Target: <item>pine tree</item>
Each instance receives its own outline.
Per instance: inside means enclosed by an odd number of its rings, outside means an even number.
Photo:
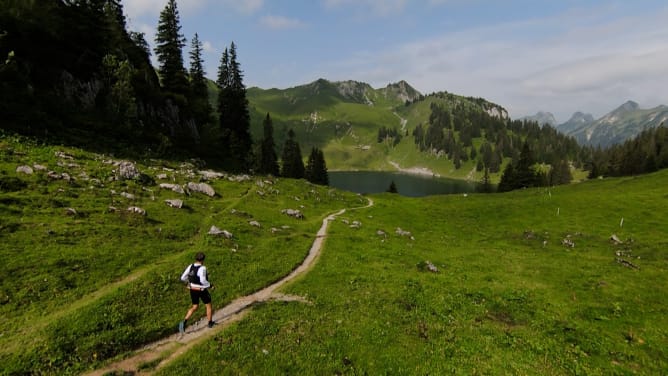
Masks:
[[[182,48],[185,46],[186,40],[181,32],[181,28],[176,0],[168,0],[167,4],[160,14],[156,37],[155,40],[156,45],[155,50],[156,56],[159,63],[159,71],[163,88],[169,93],[182,96],[184,100],[188,90],[188,83],[183,62]]]
[[[527,188],[537,186],[537,175],[533,167],[535,161],[530,147],[526,140],[523,145],[517,165],[515,168],[515,186],[510,189],[521,188]]]
[[[225,159],[230,169],[234,171],[245,172],[250,170],[252,158],[252,139],[250,133],[250,117],[248,109],[248,101],[246,97],[246,89],[243,83],[243,74],[237,59],[236,46],[233,42],[229,49],[224,50],[221,60],[221,64],[219,68],[217,84],[219,88],[219,98],[218,102],[219,120],[222,137],[222,144],[226,149]]]
[[[387,192],[392,193],[398,193],[398,190],[396,185],[394,181],[392,180],[387,190]]]
[[[507,192],[517,188],[517,179],[515,170],[511,161],[506,166],[502,174],[501,179],[497,188],[498,192]]]
[[[295,134],[291,128],[288,133],[288,138],[285,142],[283,150],[281,176],[291,178],[299,179],[304,178],[305,170],[299,144],[294,140]]]
[[[305,170],[305,178],[309,181],[315,184],[324,185],[328,185],[329,182],[326,165],[323,152],[319,149],[314,147],[311,151]]]
[[[191,42],[191,49],[189,54],[190,58],[190,68],[189,72],[190,80],[191,106],[193,115],[197,123],[201,125],[208,123],[211,119],[211,115],[212,109],[209,100],[208,87],[203,64],[202,54],[203,46],[196,32]]]
[[[265,119],[263,122],[263,138],[260,145],[260,149],[258,155],[258,173],[263,174],[269,174],[274,176],[278,176],[279,170],[273,135],[273,123],[269,113],[268,112]]]

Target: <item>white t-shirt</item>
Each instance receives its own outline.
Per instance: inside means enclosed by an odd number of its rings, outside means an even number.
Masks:
[[[205,266],[198,262],[195,263],[187,266],[180,279],[184,282],[189,282],[188,275],[192,266],[200,266],[197,272],[200,282],[200,284],[193,283],[189,283],[189,287],[196,290],[198,289],[203,290],[212,286],[208,280],[207,270]]]

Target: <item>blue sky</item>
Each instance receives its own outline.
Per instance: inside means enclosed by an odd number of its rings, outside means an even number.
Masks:
[[[665,1],[519,0],[177,0],[183,32],[189,42],[195,32],[205,44],[204,58],[208,77],[215,79],[222,50],[233,41],[237,44],[239,58],[247,86],[287,88],[308,83],[318,79],[364,81],[377,88],[404,79],[424,94],[441,91],[486,98],[505,107],[513,118],[550,110],[563,123],[576,111],[588,112],[598,118],[628,100],[634,100],[646,109],[668,102],[668,5]],[[159,15],[168,0],[123,0],[130,30],[145,32],[147,39],[152,45]],[[187,47],[183,57],[188,66]]]

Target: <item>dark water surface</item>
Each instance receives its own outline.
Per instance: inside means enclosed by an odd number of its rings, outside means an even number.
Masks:
[[[356,171],[352,172],[340,171],[328,172],[329,180],[329,185],[333,187],[358,193],[378,193],[387,191],[392,181],[395,183],[398,193],[404,196],[413,197],[419,197],[431,195],[446,194],[469,193],[474,192],[478,184],[456,179],[441,178],[419,175],[394,172],[372,171]]]

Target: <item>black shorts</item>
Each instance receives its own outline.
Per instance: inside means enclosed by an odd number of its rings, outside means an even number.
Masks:
[[[203,291],[191,289],[190,292],[191,301],[193,305],[195,305],[199,304],[200,299],[204,304],[208,304],[211,303],[211,297],[209,292],[207,288]]]

